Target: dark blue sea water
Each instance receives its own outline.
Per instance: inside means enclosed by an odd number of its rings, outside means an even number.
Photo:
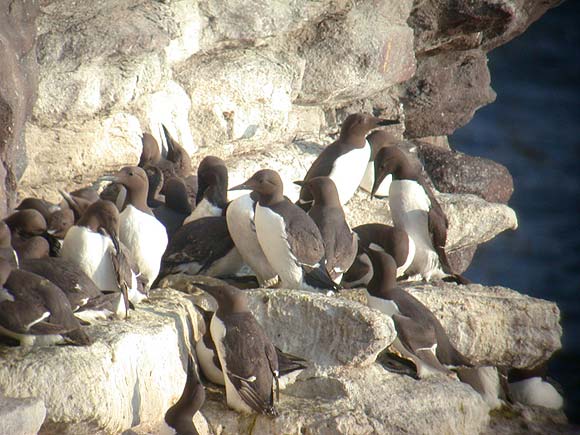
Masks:
[[[546,14],[520,37],[490,53],[489,60],[493,88],[497,93],[497,101],[479,110],[469,124],[455,133],[451,139],[452,146],[467,153],[490,158],[507,166],[514,178],[515,191],[510,203],[519,217],[519,230],[501,235],[491,242],[480,247],[466,276],[475,282],[503,285],[533,296],[556,301],[561,309],[564,332],[563,349],[550,364],[551,375],[564,386],[568,417],[580,423],[580,85],[580,1],[570,0]]]

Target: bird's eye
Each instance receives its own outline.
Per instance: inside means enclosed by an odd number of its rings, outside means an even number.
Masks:
[[[128,173],[129,176],[133,176],[134,174],[132,171]]]

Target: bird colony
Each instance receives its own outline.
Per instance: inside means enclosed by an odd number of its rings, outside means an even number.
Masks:
[[[227,165],[219,157],[205,156],[195,172],[190,157],[163,126],[166,145],[163,152],[152,134],[142,133],[143,150],[137,166],[128,166],[102,178],[93,186],[70,192],[61,191],[62,202],[56,205],[39,198],[26,198],[0,225],[0,324],[1,346],[89,346],[93,341],[84,326],[105,319],[130,322],[132,310],[137,310],[161,279],[172,273],[209,277],[195,284],[218,302],[215,313],[198,308],[205,321],[205,332],[197,342],[188,344],[187,377],[182,396],[165,413],[166,424],[179,434],[197,433],[192,417],[203,407],[208,383],[224,387],[227,406],[240,413],[257,413],[277,418],[280,386],[285,377],[310,366],[304,355],[292,355],[276,347],[249,309],[245,289],[258,287],[322,293],[328,297],[362,287],[368,306],[391,317],[397,336],[382,354],[388,370],[418,379],[441,375],[469,384],[494,408],[504,400],[518,400],[558,408],[563,399],[550,384],[533,375],[514,377],[509,368],[481,367],[459,352],[436,316],[407,290],[398,286],[401,281],[447,281],[465,285],[468,281],[453,269],[445,253],[448,220],[424,177],[387,129],[399,121],[378,118],[367,114],[351,114],[344,120],[338,138],[321,152],[302,179],[294,181],[300,186],[299,200],[293,203],[285,195],[283,181],[277,172],[265,167],[237,186],[229,186]],[[370,222],[351,229],[342,209],[359,187],[390,207],[394,226]]]

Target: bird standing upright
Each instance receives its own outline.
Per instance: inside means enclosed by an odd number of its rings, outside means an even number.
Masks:
[[[344,211],[340,203],[336,186],[330,177],[315,177],[304,183],[301,183],[303,187],[309,190],[314,200],[313,205],[308,213],[320,230],[325,248],[326,268],[334,282],[340,283],[343,275],[350,267],[354,261],[357,254],[357,238],[346,221]]]
[[[148,180],[146,173],[141,167],[123,167],[115,176],[102,177],[105,179],[123,185],[127,190],[127,200],[126,205],[120,216],[119,238],[128,249],[139,270],[143,285],[146,291],[157,277],[160,269],[161,258],[168,244],[168,237],[164,226],[155,216],[147,204]]]
[[[326,268],[326,263],[324,247],[320,231],[312,219],[299,207],[289,201],[283,194],[283,183],[279,175],[276,171],[266,169],[257,172],[243,184],[234,187],[229,190],[253,190],[258,196],[258,202],[255,213],[255,223],[257,237],[267,259],[280,278],[281,286],[285,288],[306,289],[336,289],[336,285],[330,277]]]
[[[415,244],[415,253],[413,261],[406,273],[408,276],[418,275],[428,281],[433,278],[440,279],[448,276],[460,283],[468,283],[462,276],[454,272],[449,262],[445,251],[448,223],[446,216],[432,191],[427,185],[418,168],[412,165],[403,152],[395,147],[388,147],[380,150],[375,160],[375,179],[371,193],[373,196],[383,180],[388,174],[392,174],[393,178],[390,188],[389,203],[394,226],[405,230]]]
[[[256,412],[267,415],[276,416],[275,400],[278,396],[278,359],[275,347],[247,307],[247,298],[244,292],[224,282],[217,280],[213,282],[197,283],[195,284],[214,297],[218,303],[218,309],[213,316],[210,325],[210,330],[224,375],[227,404],[233,409],[239,412],[250,413]]]
[[[338,192],[341,204],[346,204],[354,194],[361,182],[370,159],[371,149],[366,140],[366,136],[370,130],[382,126],[397,124],[400,121],[383,119],[367,114],[358,113],[349,115],[342,124],[339,138],[334,142],[326,147],[311,166],[303,180],[305,182],[317,176],[329,176],[334,182]],[[308,210],[313,199],[309,193],[302,189],[298,203],[303,209]]]

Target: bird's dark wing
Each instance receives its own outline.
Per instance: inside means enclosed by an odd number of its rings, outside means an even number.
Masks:
[[[247,405],[257,412],[267,415],[276,415],[274,404],[273,389],[274,375],[272,371],[273,366],[277,371],[277,362],[275,350],[261,327],[250,312],[230,314],[223,320],[227,331],[224,339],[224,343],[227,350],[226,355],[227,376]]]
[[[445,251],[445,247],[447,238],[448,221],[446,216],[435,196],[432,190],[427,184],[424,178],[420,175],[418,181],[426,193],[430,201],[430,208],[428,214],[428,228],[431,238],[433,246],[438,255],[443,271],[448,274],[454,274],[450,265]]]
[[[298,264],[313,267],[319,265],[325,254],[325,250],[320,231],[312,219],[301,209],[290,202],[286,200],[271,207],[274,212],[284,216],[286,225],[286,239],[291,251],[295,257]]]
[[[181,264],[195,262],[203,265],[202,270],[210,267],[212,263],[226,254],[234,247],[234,243],[230,235],[227,227],[226,218],[222,216],[212,216],[198,219],[183,226],[177,230],[170,242],[162,259],[164,272],[170,272],[173,267]]]

